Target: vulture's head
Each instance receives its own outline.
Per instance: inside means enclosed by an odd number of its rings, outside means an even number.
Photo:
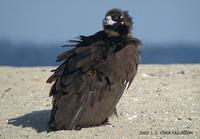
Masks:
[[[122,11],[121,9],[117,9],[115,8],[107,12],[104,19],[103,20],[103,24],[104,30],[108,35],[113,36],[120,36],[118,35],[126,36],[131,35],[132,23],[132,18],[129,16],[128,11]]]

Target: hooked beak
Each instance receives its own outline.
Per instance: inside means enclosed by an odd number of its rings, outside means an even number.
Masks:
[[[113,21],[111,17],[112,16],[106,16],[103,21],[103,24],[104,26],[109,25],[113,25],[118,22]]]

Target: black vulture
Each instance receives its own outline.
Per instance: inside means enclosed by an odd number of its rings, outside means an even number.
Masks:
[[[70,40],[71,44],[65,46],[72,46],[75,48],[64,52],[57,56],[57,61],[64,61],[61,65],[53,71],[53,75],[51,75],[47,81],[49,83],[53,83],[49,96],[53,96],[53,107],[51,113],[49,124],[49,131],[80,129],[86,127],[98,126],[107,123],[110,116],[116,113],[116,106],[124,91],[128,89],[136,74],[139,62],[141,41],[133,37],[132,32],[132,20],[127,11],[122,11],[124,10],[114,8],[107,12],[103,21],[103,30],[89,36],[80,36],[75,40]]]

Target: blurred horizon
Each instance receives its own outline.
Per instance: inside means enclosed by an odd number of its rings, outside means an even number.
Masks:
[[[0,66],[56,66],[60,64],[60,62],[56,62],[56,56],[60,53],[64,51],[66,51],[70,49],[70,47],[63,47],[62,48],[60,44],[47,44],[41,45],[34,43],[17,43],[19,44],[0,41],[1,50],[0,53]],[[199,55],[200,49],[199,44],[192,43],[192,44],[183,43],[167,44],[161,44],[148,43],[143,47],[141,49],[141,64],[199,64],[200,62],[200,53]]]
[[[90,35],[102,30],[102,20],[107,11],[113,8],[120,8],[124,10],[128,10],[130,15],[133,17],[133,31],[134,37],[139,38],[143,43],[144,47],[141,49],[142,53],[142,63],[149,64],[195,63],[200,63],[200,57],[198,53],[200,50],[200,7],[199,9],[200,1],[196,0],[170,0],[166,1],[154,0],[149,1],[139,0],[113,1],[115,0],[90,1],[92,0],[81,1],[71,0],[67,1],[63,0],[52,1],[46,0],[36,0],[32,1],[22,0],[15,1],[9,0],[0,0],[0,52],[0,65],[17,66],[25,66],[56,65],[60,63],[55,63],[56,54],[57,55],[66,49],[59,47],[67,43],[67,41],[81,35]]]

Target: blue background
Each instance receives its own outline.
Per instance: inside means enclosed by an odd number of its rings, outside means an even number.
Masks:
[[[95,0],[85,0],[83,1],[73,0],[18,0],[0,0],[0,65],[21,66],[37,66],[56,65],[55,60],[56,55],[66,49],[59,46],[66,44],[68,39],[72,39],[80,35],[90,35],[102,29],[102,20],[106,12],[110,9],[115,7],[128,10],[134,21],[134,26],[133,35],[143,41],[144,46],[142,49],[142,63],[160,64],[183,63],[200,63],[200,15],[200,0],[169,0],[165,1],[157,0],[153,0],[149,1],[145,0],[125,0],[121,1],[111,0],[110,1],[104,0],[99,1]]]

